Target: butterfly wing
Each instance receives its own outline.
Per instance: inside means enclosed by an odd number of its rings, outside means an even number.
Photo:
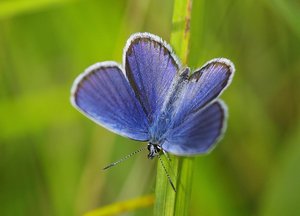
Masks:
[[[174,125],[179,124],[184,121],[184,117],[185,118],[192,113],[203,108],[213,100],[217,98],[228,86],[231,82],[234,72],[234,67],[233,63],[229,60],[224,58],[217,58],[219,59],[214,59],[206,63],[202,68],[198,69],[189,77],[187,82],[179,98],[176,103],[177,110],[174,119]]]
[[[101,62],[103,63],[98,63],[90,67],[82,74],[78,76],[73,85],[72,90],[71,102],[76,108],[89,118],[98,124],[116,133],[129,138],[142,141],[145,141],[149,139],[148,134],[148,122],[145,114],[140,104],[136,98],[133,91],[120,66],[114,62]]]
[[[123,60],[126,74],[131,85],[147,116],[151,124],[156,117],[161,109],[169,89],[176,74],[180,67],[179,61],[172,51],[169,45],[160,38],[154,35],[147,33],[138,33],[130,37],[124,51],[124,58]]]
[[[166,141],[162,144],[162,148],[167,151],[177,155],[193,155],[208,152],[220,138],[225,130],[227,111],[225,103],[215,99],[227,88],[231,81],[234,73],[234,65],[229,60],[222,58],[218,59],[214,59],[205,64],[203,67],[195,71],[187,80],[174,105],[175,109],[172,121],[171,127],[167,132],[165,136]]]
[[[185,121],[176,127],[169,130],[166,136],[166,141],[162,144],[162,148],[166,151],[176,155],[187,156],[209,152],[213,147],[216,142],[221,138],[226,129],[227,111],[226,105],[220,100],[216,100],[216,101],[206,107],[195,112],[190,114],[185,120]]]

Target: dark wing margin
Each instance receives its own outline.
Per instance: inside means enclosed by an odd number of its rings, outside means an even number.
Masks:
[[[155,119],[161,110],[164,102],[175,76],[181,67],[181,64],[169,45],[159,37],[148,33],[138,33],[132,35],[128,40],[123,53],[123,62],[127,77],[131,85],[147,116],[150,123]]]
[[[166,136],[166,141],[162,144],[162,148],[166,151],[171,153],[175,155],[184,156],[192,156],[198,154],[202,154],[209,153],[223,136],[227,126],[227,108],[224,102],[220,100],[216,100],[204,108],[196,112],[191,114],[186,118],[184,122],[178,126],[169,130]]]
[[[148,122],[145,114],[140,104],[136,98],[133,91],[126,78],[120,65],[112,61],[97,63],[91,66],[83,73],[78,76],[74,82],[71,92],[71,104],[86,116],[95,122],[111,131],[123,136],[136,140],[145,141],[149,140],[148,129]]]

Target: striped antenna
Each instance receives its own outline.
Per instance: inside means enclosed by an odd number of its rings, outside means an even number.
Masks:
[[[170,184],[172,187],[174,191],[175,193],[176,191],[176,189],[174,185],[168,172],[167,171],[165,166],[159,154],[158,157],[163,168],[168,179]]]
[[[126,160],[136,154],[142,151],[147,149],[147,146],[144,147],[133,152],[117,161],[110,164],[103,168],[102,170],[106,170]]]

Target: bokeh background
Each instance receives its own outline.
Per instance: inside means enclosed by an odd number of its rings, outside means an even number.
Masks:
[[[135,32],[146,31],[159,35],[166,40],[170,39],[173,2],[157,0],[115,0],[111,1],[81,0],[0,0],[0,215],[78,215],[105,205],[153,193],[155,185],[156,161],[149,161],[143,153],[106,172],[101,171],[102,167],[139,148],[141,144],[115,135],[96,125],[74,109],[69,102],[70,88],[74,78],[88,66],[98,61],[113,60],[121,62],[123,47],[129,35]],[[232,60],[236,66],[236,75],[231,86],[221,97],[228,103],[230,115],[227,133],[216,149],[210,154],[196,159],[191,207],[191,215],[217,216],[222,215],[300,215],[300,89],[300,2],[290,0],[227,0],[194,0],[191,27],[191,46],[189,64],[192,68],[198,67],[211,58],[223,56]],[[128,215],[152,215],[152,207],[135,211]]]

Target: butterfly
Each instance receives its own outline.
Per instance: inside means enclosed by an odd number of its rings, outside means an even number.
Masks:
[[[113,61],[108,61],[97,63],[89,67],[75,79],[71,92],[71,102],[79,111],[98,124],[111,131],[122,136],[138,141],[147,142],[148,158],[152,159],[164,152],[179,156],[190,156],[207,153],[213,149],[226,130],[227,110],[225,103],[218,98],[231,82],[235,69],[233,64],[230,60],[223,58],[212,59],[201,67],[193,71],[188,67],[182,65],[170,46],[158,36],[148,33],[137,33],[130,36],[123,51],[123,65],[119,64]]]

